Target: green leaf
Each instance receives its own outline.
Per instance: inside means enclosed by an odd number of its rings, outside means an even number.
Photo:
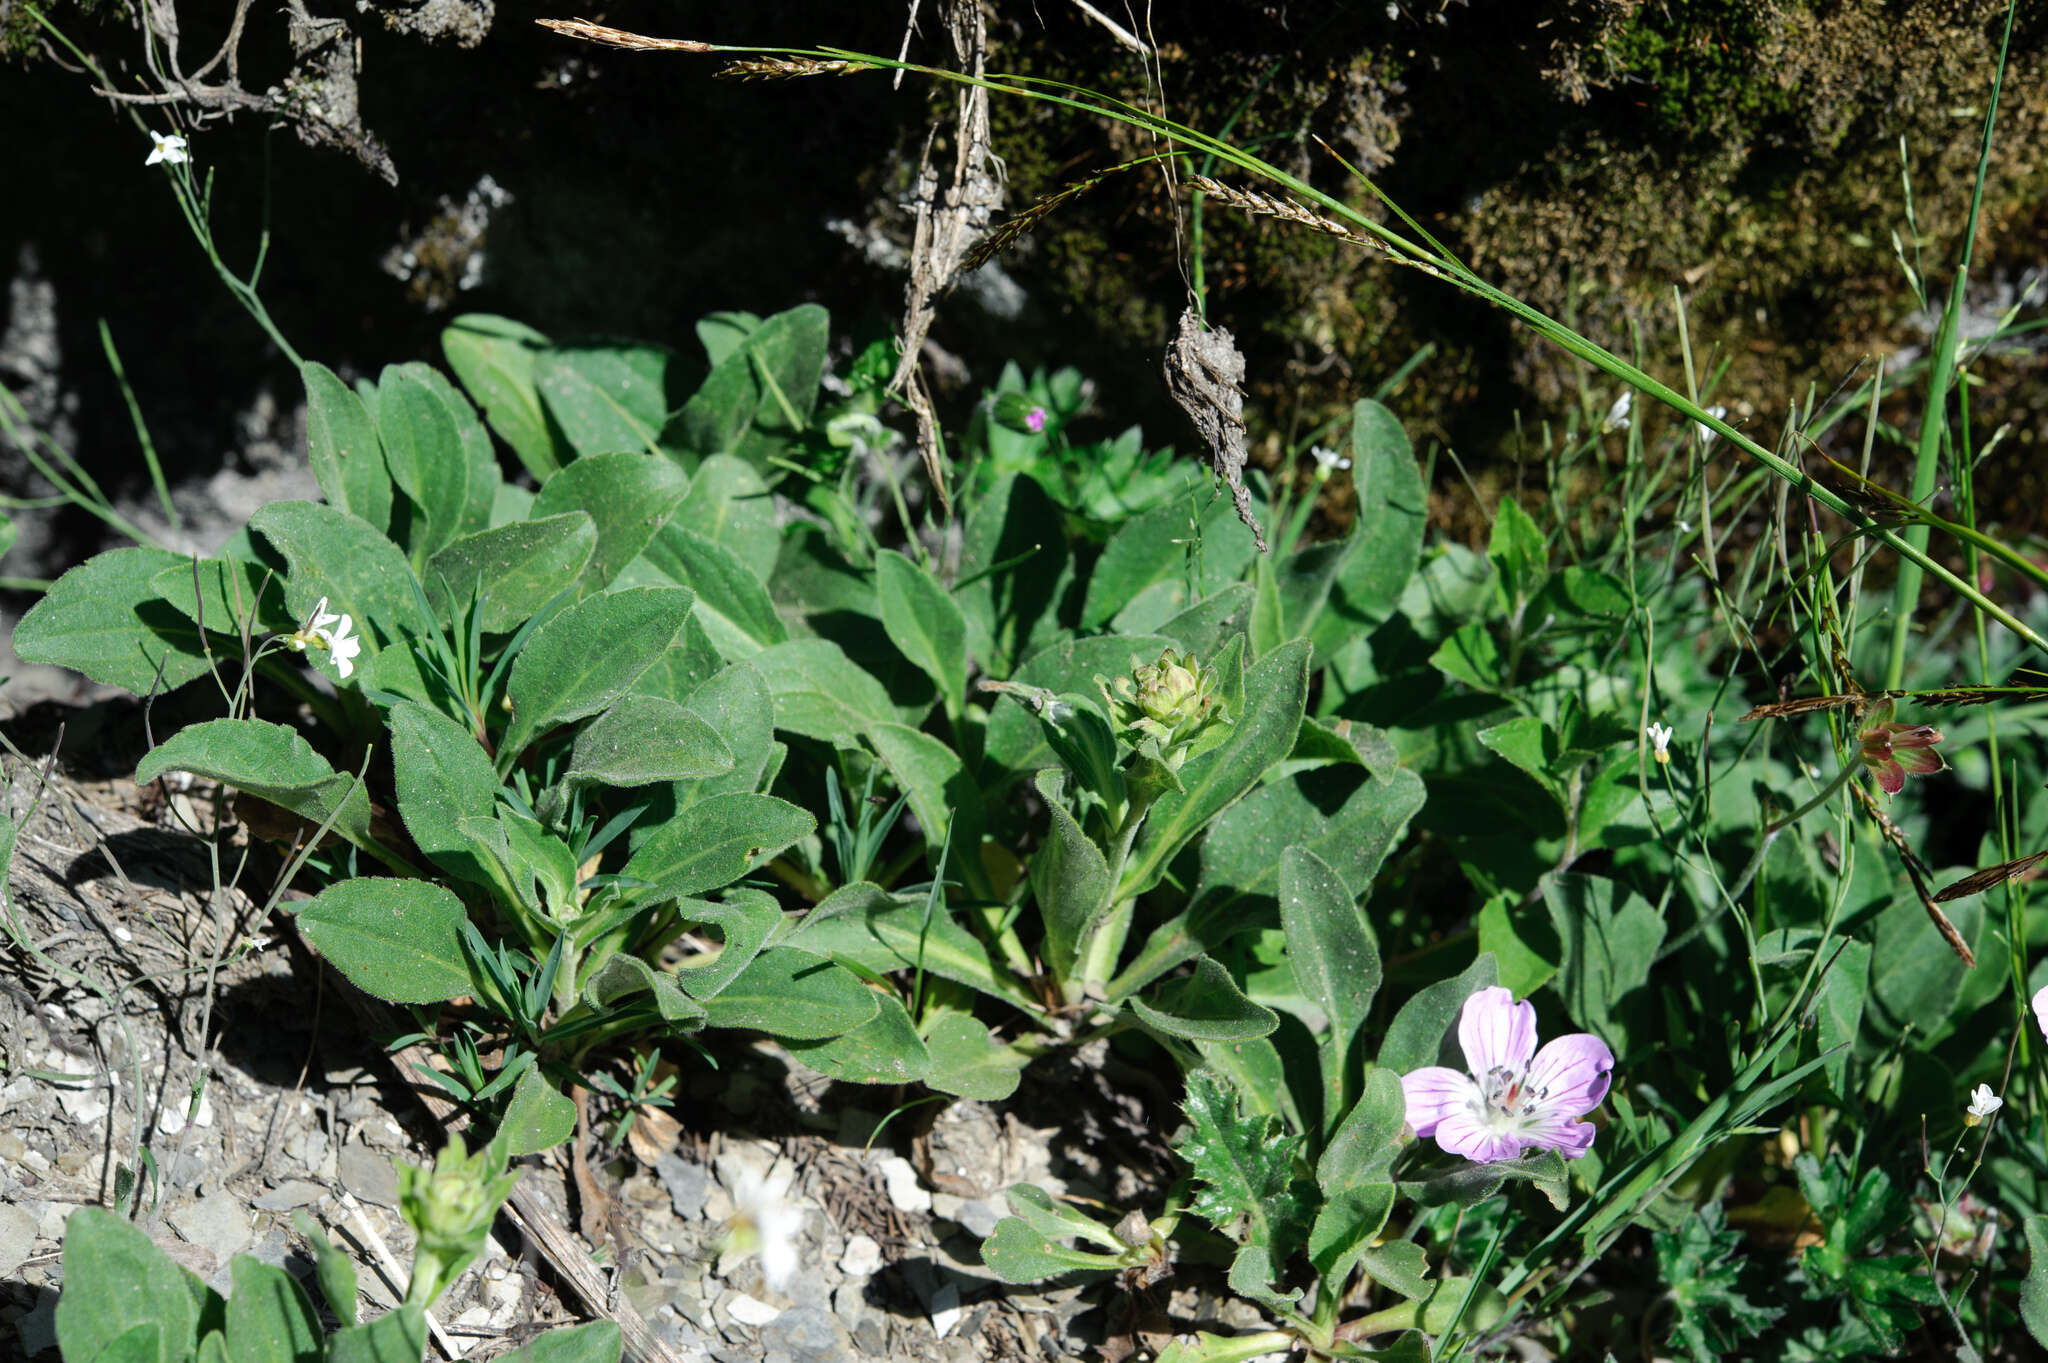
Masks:
[[[728,311],[708,314],[698,320],[694,329],[710,363],[715,366],[736,350],[761,324],[761,318],[754,313],[742,311]]]
[[[666,526],[646,549],[646,564],[670,580],[698,592],[698,617],[715,647],[727,661],[739,662],[787,639],[789,634],[763,583],[733,550],[678,523]]]
[[[725,547],[763,583],[769,582],[781,548],[782,532],[777,523],[775,503],[762,477],[749,465],[728,455],[716,454],[705,459],[693,475],[689,492],[676,519],[694,532]]]
[[[732,770],[734,757],[713,727],[686,706],[657,697],[629,693],[622,696],[583,729],[575,741],[566,780],[625,787],[714,776]]]
[[[1190,1126],[1173,1147],[1189,1165],[1196,1189],[1189,1208],[1243,1245],[1266,1250],[1271,1264],[1283,1263],[1306,1229],[1301,1197],[1293,1185],[1293,1169],[1302,1137],[1285,1135],[1274,1117],[1242,1115],[1234,1091],[1203,1069],[1189,1072],[1183,1109]]]
[[[2023,1224],[2031,1265],[2020,1291],[2020,1314],[2027,1329],[2037,1344],[2048,1348],[2048,1214],[2035,1214],[2027,1217]]]
[[[1503,496],[1498,506],[1487,554],[1498,575],[1497,583],[1504,607],[1510,611],[1531,596],[1548,573],[1548,547],[1542,531],[1524,509],[1510,496]]]
[[[1897,1036],[1909,1028],[1916,1032],[1927,1029],[1933,1020],[1946,1017],[1961,992],[1966,969],[1944,942],[1917,900],[1902,895],[1877,916],[1873,935],[1869,998],[1865,1014],[1884,1036]],[[1983,917],[1982,898],[1969,898],[1946,905],[1951,919],[1966,943],[1976,940]]]
[[[933,1023],[925,1040],[929,1055],[928,1085],[940,1091],[979,1101],[996,1102],[1009,1098],[1016,1090],[1028,1057],[996,1041],[985,1024],[965,1013],[946,1012]]]
[[[831,962],[788,947],[775,947],[761,954],[728,986],[705,1004],[710,1026],[758,1030],[777,1037],[806,1041],[839,1036],[863,1025],[877,1013],[876,995],[849,971]]]
[[[1098,630],[1115,619],[1118,633],[1144,633],[1159,628],[1162,623],[1188,610],[1193,603],[1235,584],[1255,558],[1254,544],[1239,531],[1234,506],[1226,500],[1205,497],[1206,504],[1191,508],[1187,500],[1176,498],[1130,518],[1111,536],[1089,577],[1081,619],[1083,629]]]
[[[701,778],[675,788],[677,806],[682,809],[710,796],[732,792],[751,793],[760,789],[770,765],[782,749],[774,740],[774,704],[762,673],[747,664],[735,664],[718,671],[691,689],[682,699],[688,708],[707,722],[720,736],[735,758],[732,770],[721,777]]]
[[[1544,1149],[1515,1160],[1483,1164],[1463,1162],[1419,1180],[1401,1182],[1400,1191],[1423,1207],[1454,1204],[1468,1209],[1495,1195],[1508,1180],[1531,1181],[1558,1209],[1563,1209],[1567,1172],[1565,1162],[1556,1150]]]
[[[231,1363],[318,1363],[323,1353],[324,1336],[312,1305],[296,1281],[286,1272],[247,1255],[236,1255],[231,1264],[231,1292],[226,1305],[226,1345]]]
[[[679,1031],[691,1031],[702,1025],[706,1015],[704,1007],[684,992],[671,974],[657,969],[638,956],[622,952],[612,955],[584,980],[583,999],[593,1009],[601,1013],[611,1010],[623,1000],[637,1000],[643,993],[651,999],[659,1016]]]
[[[361,878],[334,884],[299,906],[295,916],[302,935],[355,985],[378,998],[397,1003],[435,1003],[470,992],[473,986],[461,939],[461,926],[466,916],[461,900],[445,888],[425,881]]]
[[[1063,514],[1033,477],[1009,473],[995,480],[967,510],[954,598],[967,622],[969,651],[994,676],[1013,676],[1020,661],[1041,647],[1058,622],[1056,609],[1073,578],[1071,555],[1061,526]],[[1013,678],[1060,691],[1089,690],[1097,667],[1075,680],[1066,677],[1057,682],[1038,676]],[[1129,649],[1156,658],[1163,642],[1132,641]]]
[[[1057,694],[1074,693],[1090,695],[1097,694],[1096,676],[1109,677],[1128,672],[1134,661],[1154,659],[1174,642],[1162,636],[1111,636],[1072,640],[1041,651],[1024,664],[1011,680],[1018,685],[1045,689]],[[992,709],[987,730],[986,759],[998,768],[1021,773],[1059,764],[1041,721],[1031,710],[1005,695]]]
[[[119,1338],[143,1326],[158,1330],[157,1363],[183,1363],[196,1347],[198,1310],[184,1274],[140,1229],[101,1209],[86,1206],[67,1218],[62,1254],[64,1292],[57,1298],[55,1329],[65,1359],[96,1360]]]
[[[882,684],[850,659],[836,644],[824,639],[803,637],[765,648],[748,661],[766,680],[774,700],[776,728],[849,748],[857,747],[863,735],[875,721],[897,722],[901,719]]]
[[[393,769],[399,815],[420,851],[448,873],[479,884],[492,883],[487,869],[478,861],[474,844],[460,832],[459,820],[492,816],[499,784],[489,758],[470,732],[443,714],[413,702],[400,702],[388,714]]]
[[[924,1081],[930,1071],[930,1057],[925,1043],[902,1003],[892,995],[876,992],[877,1012],[873,1018],[843,1035],[819,1041],[789,1043],[789,1049],[796,1058],[829,1078],[846,1083],[902,1085]]]
[[[1057,1198],[1035,1184],[1019,1183],[1006,1189],[1005,1199],[1013,1215],[1045,1237],[1054,1241],[1078,1237],[1099,1245],[1115,1253],[1120,1253],[1126,1248],[1110,1228],[1082,1212],[1078,1207]]]
[[[565,345],[542,348],[534,358],[533,380],[548,414],[578,457],[625,452],[657,453],[670,408],[668,389],[675,356],[656,346]]]
[[[375,421],[361,399],[328,368],[315,362],[305,362],[299,367],[307,396],[308,459],[324,499],[331,507],[354,514],[382,533],[389,526],[393,493]]]
[[[1367,1016],[1381,980],[1381,965],[1376,945],[1349,888],[1326,863],[1305,847],[1289,847],[1281,854],[1279,906],[1289,962],[1298,986],[1329,1020],[1331,1030],[1325,1045],[1325,1111],[1341,1109],[1348,1079],[1345,1059]]]
[[[307,1212],[293,1212],[293,1224],[312,1249],[314,1257],[314,1275],[328,1308],[344,1328],[356,1324],[358,1283],[354,1259],[332,1244]]]
[[[959,756],[941,740],[904,724],[876,723],[869,726],[867,737],[907,798],[929,846],[934,853],[952,837],[949,870],[973,886],[983,886],[986,877],[979,863],[984,816],[980,785],[971,778]]]
[[[403,555],[391,541],[360,517],[309,502],[282,502],[263,507],[251,517],[250,528],[267,539],[289,564],[285,595],[293,619],[305,620],[321,597],[327,599],[330,612],[350,615],[365,639],[364,656],[358,665],[366,667],[383,647],[409,647],[409,640],[427,638],[433,624],[421,613],[416,582]]]
[[[371,831],[371,802],[354,775],[339,773],[294,730],[262,720],[217,719],[184,728],[144,756],[136,771],[137,784],[146,784],[168,771],[181,770],[224,783],[282,808],[317,826],[333,816],[332,831],[360,847],[383,854]]]
[[[1629,1033],[1618,1006],[1629,993],[1644,986],[1664,935],[1664,922],[1650,903],[1614,880],[1586,875],[1560,873],[1547,876],[1541,889],[1563,948],[1557,986],[1571,1017],[1583,1027],[1607,1040],[1618,1054],[1626,1053]]]
[[[538,1066],[529,1066],[517,1081],[493,1140],[504,1143],[506,1155],[515,1157],[539,1153],[561,1144],[575,1134],[576,1105],[542,1075]]]
[[[1331,608],[1311,633],[1320,653],[1336,648],[1343,637],[1381,623],[1393,614],[1419,562],[1427,507],[1427,492],[1409,440],[1397,417],[1379,403],[1364,399],[1355,405],[1351,436],[1352,480],[1358,504],[1351,539],[1356,548],[1341,566],[1331,596]]]
[[[653,902],[696,894],[736,881],[816,830],[816,819],[801,807],[771,796],[749,793],[731,793],[708,798],[654,831],[638,847],[622,869],[623,876],[653,883],[655,889],[635,892]]]
[[[1153,807],[1140,840],[1116,890],[1118,900],[1134,897],[1155,885],[1178,850],[1250,790],[1271,766],[1284,759],[1294,744],[1305,709],[1311,648],[1305,641],[1294,641],[1263,657],[1244,677],[1246,704],[1223,744],[1188,760],[1178,773],[1185,793],[1164,795]]]
[[[809,303],[765,319],[720,361],[677,416],[667,438],[697,455],[730,454],[761,470],[787,447],[792,437],[808,427],[816,403],[828,342],[828,316],[824,308]]]
[[[1829,1083],[1837,1093],[1843,1093],[1854,1042],[1860,1030],[1868,996],[1872,945],[1854,940],[1840,943],[1838,952],[1831,949],[1831,960],[1814,991],[1812,1007],[1817,1024],[1817,1045],[1822,1052],[1834,1052],[1822,1065]]]
[[[1015,1217],[999,1220],[993,1233],[981,1244],[982,1263],[1003,1282],[1025,1284],[1077,1271],[1115,1271],[1122,1266],[1121,1256],[1091,1253],[1057,1244]]]
[[[340,1331],[329,1338],[326,1363],[421,1363],[428,1342],[423,1307],[406,1304],[368,1323]]]
[[[1535,906],[1521,906],[1518,892],[1502,892],[1491,897],[1482,909],[1478,919],[1479,951],[1494,954],[1499,964],[1499,981],[1519,998],[1529,996],[1555,976],[1562,950],[1546,906],[1540,914]]]
[[[1308,1238],[1307,1253],[1320,1278],[1334,1288],[1343,1283],[1385,1225],[1397,1193],[1392,1181],[1354,1185],[1326,1198],[1317,1215]]]
[[[551,476],[535,498],[531,515],[535,520],[581,510],[591,518],[596,530],[596,547],[579,578],[580,595],[588,596],[609,587],[663,529],[688,492],[688,478],[671,460],[659,455],[619,452],[583,457]]]
[[[1051,769],[1040,772],[1035,783],[1052,819],[1049,835],[1031,859],[1030,880],[1044,930],[1043,953],[1054,978],[1064,982],[1072,973],[1080,954],[1111,905],[1112,875],[1105,856],[1066,808],[1063,792],[1066,773]]]
[[[1182,1039],[1209,1042],[1232,1042],[1268,1035],[1280,1024],[1275,1013],[1245,997],[1227,969],[1207,956],[1197,957],[1195,974],[1162,987],[1153,1003],[1137,997],[1129,1000],[1130,1007],[1143,1022],[1164,1034]]]
[[[877,972],[914,968],[953,981],[1014,1004],[1029,1006],[1030,1001],[1006,971],[999,973],[982,943],[953,919],[943,905],[928,905],[923,897],[907,903],[869,884],[858,883],[840,888],[819,905],[784,943],[817,954],[843,959]]]
[[[110,1342],[93,1358],[93,1363],[155,1363],[165,1355],[163,1327],[155,1322],[135,1325]]]
[[[1249,583],[1235,583],[1205,598],[1157,626],[1156,633],[1174,641],[1184,650],[1205,658],[1219,654],[1230,638],[1246,633],[1253,604],[1253,590]]]
[[[23,661],[69,668],[103,684],[120,687],[138,695],[173,689],[205,673],[208,666],[197,627],[157,595],[154,578],[174,567],[190,572],[190,560],[151,547],[107,551],[64,573],[22,617],[14,630],[13,647]]]
[[[1376,1282],[1411,1300],[1425,1298],[1435,1285],[1427,1280],[1428,1266],[1426,1253],[1420,1245],[1408,1240],[1392,1240],[1366,1249],[1359,1259],[1359,1266]]]
[[[1316,1178],[1326,1197],[1373,1182],[1381,1181],[1402,1147],[1401,1135],[1406,1119],[1406,1100],[1398,1072],[1377,1065],[1366,1072],[1361,1098],[1339,1124],[1321,1154],[1316,1167]]]
[[[676,587],[649,587],[593,596],[557,614],[531,636],[513,663],[506,689],[514,711],[499,749],[500,766],[509,765],[535,737],[553,727],[600,712],[628,691],[636,679],[673,643],[693,605],[690,592]]]
[[[386,366],[378,382],[377,427],[392,481],[413,505],[405,535],[411,563],[421,565],[436,550],[462,532],[471,497],[471,468],[456,414],[414,366]],[[402,518],[393,516],[394,533]]]
[[[965,618],[948,593],[928,572],[893,550],[883,550],[876,555],[876,584],[883,623],[892,643],[939,687],[941,694],[956,703],[965,701],[967,663]]]
[[[1559,757],[1558,735],[1547,725],[1535,716],[1520,716],[1512,720],[1477,731],[1475,736],[1480,743],[1531,777],[1562,806],[1564,801],[1564,791],[1552,767]]]
[[[498,1355],[494,1363],[619,1363],[622,1351],[622,1337],[619,1326],[612,1320],[597,1320],[582,1325],[554,1329],[517,1349]]]
[[[586,512],[578,511],[519,521],[459,537],[436,552],[425,566],[427,598],[448,621],[481,590],[480,628],[488,633],[514,632],[583,574],[599,544],[595,522]]]
[[[1430,664],[1446,676],[1481,691],[1495,691],[1503,685],[1502,658],[1487,625],[1482,621],[1475,621],[1458,628],[1430,657]]]
[[[239,637],[245,623],[253,635],[288,631],[298,626],[285,605],[283,575],[271,567],[245,559],[222,557],[190,560],[158,572],[150,582],[157,595],[180,614],[212,634]]]
[[[1387,1028],[1377,1060],[1378,1066],[1398,1074],[1437,1064],[1444,1040],[1472,993],[1498,984],[1497,964],[1491,955],[1481,954],[1467,969],[1451,979],[1440,981],[1421,989],[1404,1004]]]
[[[467,314],[456,317],[441,335],[443,355],[465,389],[482,408],[489,425],[502,438],[537,482],[544,482],[563,462],[550,431],[535,379],[537,352],[549,344],[545,335],[509,319],[483,314]]]
[[[731,890],[727,902],[713,903],[693,899],[683,901],[677,908],[682,920],[713,924],[720,929],[723,943],[717,956],[710,964],[674,970],[677,983],[696,999],[707,999],[722,991],[784,926],[785,916],[773,897],[757,890]]]

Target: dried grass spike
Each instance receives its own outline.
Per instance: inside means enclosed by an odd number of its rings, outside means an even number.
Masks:
[[[1936,903],[1945,903],[1989,890],[2007,882],[2025,877],[2038,865],[2048,858],[2048,850],[1979,870],[1952,883],[1934,894],[1933,898]]]
[[[1259,216],[1267,216],[1305,226],[1315,231],[1365,245],[1377,245],[1350,228],[1291,200],[1256,190],[1237,188],[1203,175],[1192,176],[1189,183],[1215,200],[1222,206]]]
[[[716,72],[717,79],[752,80],[795,78],[822,75],[845,74],[873,69],[872,64],[842,60],[826,60],[801,57],[734,60]]]
[[[1229,486],[1240,520],[1253,531],[1259,552],[1267,552],[1267,539],[1252,510],[1244,478],[1246,451],[1242,385],[1246,363],[1228,330],[1206,328],[1192,307],[1183,311],[1177,335],[1168,348],[1163,370],[1170,394],[1190,418],[1207,446],[1212,472]]]
[[[705,53],[716,51],[715,45],[695,40],[655,38],[585,20],[538,19],[538,25],[567,36],[603,45],[638,51],[678,51]]]

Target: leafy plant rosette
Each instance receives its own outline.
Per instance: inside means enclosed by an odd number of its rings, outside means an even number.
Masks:
[[[497,1073],[460,1063],[442,1082],[512,1122],[519,1150],[562,1138],[578,1059],[609,1040],[726,1027],[767,1031],[837,1078],[1007,1094],[1032,1049],[1072,1032],[1082,1015],[1189,1043],[1256,1037],[1275,1023],[1206,952],[1273,883],[1254,825],[1288,821],[1362,889],[1421,801],[1420,785],[1370,730],[1327,727],[1306,716],[1313,656],[1394,607],[1420,551],[1422,481],[1397,422],[1362,403],[1352,442],[1362,471],[1359,528],[1344,540],[1257,562],[1228,509],[1194,472],[1084,554],[1100,524],[1047,496],[1053,465],[1001,472],[987,449],[964,486],[958,562],[906,556],[875,538],[877,486],[855,480],[847,451],[899,440],[876,420],[886,351],[869,348],[840,398],[822,397],[825,316],[803,307],[765,320],[727,313],[700,323],[701,363],[652,346],[563,346],[500,318],[461,318],[444,337],[457,384],[419,363],[350,386],[308,362],[309,457],[325,501],[267,505],[211,559],[117,549],[68,572],[19,625],[17,650],[142,694],[213,677],[227,712],[169,735],[139,765],[138,780],[188,771],[275,806],[331,884],[295,909],[302,935],[359,987],[397,1004],[449,1007],[508,1046]],[[1024,1016],[1034,1040],[1000,1045],[972,1002],[975,991]],[[530,492],[501,476],[493,432],[539,486]],[[1302,783],[1319,774],[1345,796],[1313,810]],[[274,722],[273,694],[298,703],[316,726]],[[879,783],[915,821],[877,817]]]

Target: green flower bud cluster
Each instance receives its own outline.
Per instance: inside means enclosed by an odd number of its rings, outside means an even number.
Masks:
[[[1103,686],[1103,694],[1120,735],[1135,748],[1177,769],[1187,758],[1218,743],[1233,720],[1220,693],[1216,671],[1204,668],[1194,655],[1167,648],[1153,665],[1141,664],[1134,656],[1131,673]]]
[[[418,1243],[407,1301],[429,1306],[481,1252],[497,1211],[519,1179],[516,1173],[507,1172],[505,1156],[495,1143],[470,1154],[459,1135],[451,1135],[449,1145],[441,1151],[430,1170],[399,1162],[396,1166],[400,1213],[417,1235]]]

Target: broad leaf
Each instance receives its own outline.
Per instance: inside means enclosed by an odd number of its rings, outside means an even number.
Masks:
[[[457,611],[481,594],[480,629],[499,634],[517,630],[582,575],[595,554],[598,542],[596,524],[586,512],[575,511],[520,521],[460,537],[437,551],[429,560],[424,572],[427,597],[445,619],[454,619]]]
[[[198,1308],[182,1270],[138,1228],[102,1209],[86,1206],[67,1218],[61,1258],[65,1290],[57,1299],[54,1327],[66,1359],[95,1360],[120,1337],[143,1326],[158,1330],[156,1359],[163,1363],[183,1363],[196,1347]]]
[[[894,550],[883,550],[876,556],[876,585],[884,627],[894,645],[938,686],[942,695],[955,704],[965,700],[967,661],[965,619],[949,594],[928,572]]]
[[[420,851],[448,873],[475,883],[490,884],[490,873],[479,860],[475,844],[459,830],[464,818],[489,819],[495,806],[499,782],[488,756],[469,730],[438,712],[413,702],[401,702],[388,712],[392,760],[399,815]]]
[[[412,880],[359,878],[332,885],[298,907],[295,917],[302,935],[356,986],[377,997],[395,1003],[434,1003],[470,992],[473,986],[460,935],[467,914],[456,895],[434,883]]]
[[[666,350],[650,346],[588,344],[552,346],[539,351],[534,360],[534,382],[548,414],[577,457],[626,452],[659,453],[661,432],[670,411],[668,392],[675,357]]]
[[[676,519],[695,533],[723,545],[764,584],[770,579],[783,541],[774,500],[762,478],[751,466],[728,455],[713,455],[702,462],[692,477],[689,492]]]
[[[645,564],[666,578],[698,593],[698,617],[715,647],[727,661],[741,661],[789,637],[764,584],[732,549],[679,523],[666,526],[647,547]]]
[[[519,1348],[497,1356],[493,1363],[619,1363],[622,1351],[622,1334],[616,1322],[605,1318],[576,1326],[555,1328]]]
[[[811,423],[825,361],[829,320],[824,308],[809,303],[766,319],[721,360],[679,413],[667,437],[670,442],[701,456],[728,453],[761,470]]]
[[[1111,905],[1112,875],[1105,856],[1066,808],[1063,792],[1065,773],[1048,769],[1039,774],[1036,785],[1052,819],[1048,836],[1031,861],[1030,880],[1044,930],[1043,952],[1055,978],[1064,981],[1073,973],[1077,960]]]
[[[324,1335],[311,1302],[290,1274],[248,1255],[236,1255],[231,1264],[231,1293],[226,1304],[226,1344],[231,1363],[318,1363],[323,1351]]]
[[[996,1102],[1008,1098],[1016,1091],[1027,1056],[996,1041],[985,1024],[965,1013],[946,1012],[931,1025],[926,1041],[931,1065],[925,1082],[940,1091],[983,1102]]]
[[[842,966],[798,950],[777,946],[758,956],[732,983],[705,1004],[710,1026],[758,1030],[780,1038],[811,1040],[839,1036],[863,1025],[877,1013],[876,994]]]
[[[538,1066],[532,1066],[520,1075],[493,1140],[503,1143],[507,1154],[514,1157],[540,1153],[564,1142],[576,1131],[576,1105],[542,1075]]]
[[[514,712],[500,746],[500,766],[509,765],[535,736],[554,726],[597,713],[615,702],[675,640],[693,604],[690,592],[677,588],[653,587],[589,597],[555,616],[532,635],[513,663],[506,689]]]
[[[308,460],[326,502],[335,508],[355,514],[380,532],[388,529],[392,504],[392,487],[375,421],[361,399],[325,366],[309,361],[299,366],[307,397]]]
[[[1207,956],[1197,958],[1195,974],[1162,987],[1153,1001],[1137,998],[1130,999],[1131,1010],[1147,1025],[1167,1035],[1186,1040],[1206,1042],[1231,1042],[1266,1036],[1279,1025],[1279,1018],[1270,1010],[1246,998],[1226,968]]]
[[[544,335],[515,321],[485,314],[468,314],[456,317],[441,335],[443,356],[471,397],[480,405],[490,426],[512,449],[535,480],[544,482],[563,462],[551,433],[535,379],[536,354],[549,343]]]
[[[626,787],[720,775],[733,769],[734,757],[715,729],[686,706],[659,697],[627,693],[585,726],[574,743],[566,780]]]
[[[901,718],[881,683],[847,657],[837,645],[823,638],[794,639],[762,650],[748,661],[766,680],[773,696],[777,728],[844,747],[858,747],[861,737],[875,721],[899,722]]]
[[[180,770],[217,781],[276,805],[317,827],[332,817],[331,830],[361,848],[384,853],[372,833],[369,797],[353,774],[339,773],[294,730],[262,720],[218,719],[183,728],[145,755],[136,771],[136,782],[146,784],[168,771]]]
[[[172,689],[202,675],[208,667],[198,630],[189,619],[160,598],[153,580],[172,567],[190,571],[190,560],[154,548],[126,548],[100,554],[62,575],[17,623],[12,646],[22,660],[72,669],[102,684],[120,687],[138,695]]]
[[[587,596],[609,587],[666,524],[687,493],[688,479],[678,466],[664,456],[617,451],[580,459],[553,475],[537,494],[530,516],[539,519],[579,510],[589,516],[596,530],[596,546],[578,581],[580,594]]]
[[[1399,1075],[1437,1063],[1446,1038],[1461,1013],[1466,1000],[1479,990],[1497,985],[1497,965],[1492,955],[1482,954],[1458,976],[1426,986],[1406,1001],[1387,1028],[1376,1064]]]
[[[1279,904],[1287,945],[1287,958],[1299,988],[1329,1019],[1330,1031],[1326,1042],[1325,1111],[1339,1110],[1349,1081],[1346,1058],[1368,1014],[1382,977],[1377,947],[1352,894],[1335,872],[1308,848],[1290,846],[1281,855]]]
[[[904,1005],[891,994],[876,992],[877,1011],[874,1017],[858,1027],[839,1036],[819,1041],[790,1043],[789,1049],[799,1060],[832,1079],[846,1083],[903,1085],[924,1081],[930,1072],[930,1055]]]
[[[688,896],[732,883],[814,831],[817,822],[806,810],[775,797],[750,793],[731,793],[707,799],[655,831],[641,843],[622,869],[623,876],[652,883],[655,889],[635,892],[655,901]]]
[[[326,1363],[418,1363],[423,1358],[427,1342],[424,1308],[416,1305],[403,1305],[372,1321],[337,1332],[328,1339]]]

